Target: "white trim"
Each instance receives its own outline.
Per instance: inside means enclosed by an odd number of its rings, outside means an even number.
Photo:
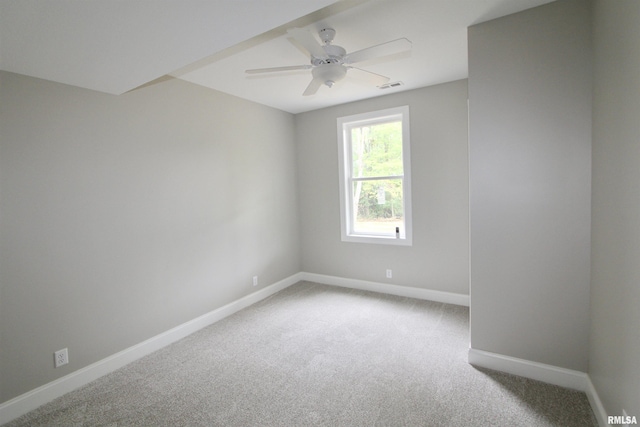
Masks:
[[[512,374],[584,392],[587,397],[596,419],[600,427],[607,427],[607,413],[594,385],[589,375],[580,371],[572,370],[522,359],[470,348],[468,355],[468,362],[472,365]]]
[[[584,392],[586,390],[588,377],[586,373],[579,371],[563,368],[541,363],[470,348],[468,355],[468,362],[472,365],[512,374]]]
[[[338,147],[340,210],[341,218],[341,241],[355,243],[369,243],[408,246],[412,246],[411,162],[410,147],[410,107],[406,105],[377,111],[368,112],[337,118],[337,137]],[[352,177],[351,140],[347,130],[356,127],[393,121],[400,119],[402,126],[402,143],[403,175],[393,177],[393,179],[401,179],[403,192],[403,212],[404,218],[399,237],[391,230],[387,235],[378,235],[371,233],[358,233],[353,230],[355,218],[353,210],[352,189],[352,180],[362,181],[389,178],[377,176],[356,178]]]
[[[440,302],[465,306],[469,306],[469,295],[359,280],[304,272],[300,272],[244,297],[97,362],[10,400],[0,404],[0,426],[48,402],[185,337],[268,297],[302,280],[324,284]],[[600,427],[606,427],[606,412],[594,386],[586,373],[553,366],[470,348],[468,358],[470,364],[513,374],[585,392],[593,410]]]
[[[302,280],[301,272],[291,276],[219,308],[180,325],[108,357],[14,398],[0,405],[0,426],[50,401],[101,377],[210,325],[274,294]]]
[[[607,423],[607,413],[601,400],[590,377],[587,375],[587,380],[585,392],[589,401],[591,407],[593,411],[599,426],[602,427],[606,427],[610,424]]]
[[[323,284],[343,287],[376,292],[407,297],[464,306],[469,306],[469,296],[467,295],[441,291],[382,283],[324,275],[312,273],[301,272],[301,280],[309,281]]]

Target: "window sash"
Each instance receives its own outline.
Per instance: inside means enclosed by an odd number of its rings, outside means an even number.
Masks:
[[[381,111],[346,117],[338,118],[338,136],[340,164],[341,216],[342,240],[356,242],[397,244],[402,245],[411,245],[412,241],[410,186],[409,119],[408,107],[400,107]],[[402,130],[402,175],[375,175],[354,177],[352,135],[353,129],[392,122],[400,122]],[[358,211],[355,204],[353,191],[354,183],[370,181],[381,181],[383,180],[399,180],[401,188],[402,208],[402,225],[400,229],[400,238],[396,238],[395,229],[388,232],[357,231]]]
[[[350,213],[350,220],[348,224],[349,230],[351,235],[396,238],[396,226],[400,234],[400,238],[404,238],[406,234],[405,230],[404,199],[404,185],[403,178],[394,178],[383,181],[379,179],[360,179],[351,181],[349,199],[348,203],[352,206]],[[359,218],[361,199],[356,200],[355,194],[357,183],[377,182],[383,182],[387,181],[385,186],[378,187],[383,190],[382,196],[385,200],[378,200],[378,205],[383,206],[380,211],[375,207],[371,217]],[[387,200],[387,190],[395,185],[399,184],[400,189],[400,193],[397,198],[392,196]],[[399,218],[394,214],[394,210],[401,213]],[[375,212],[382,213],[382,216],[377,216]],[[361,186],[360,191],[366,191]],[[366,196],[366,194],[360,194],[360,196]],[[399,206],[396,202],[400,200]],[[379,199],[380,194],[376,195]],[[387,217],[386,214],[392,214]]]
[[[403,179],[404,177],[404,173],[403,175],[399,175],[379,176],[355,177],[348,178],[352,181],[361,181],[378,180],[399,179]]]

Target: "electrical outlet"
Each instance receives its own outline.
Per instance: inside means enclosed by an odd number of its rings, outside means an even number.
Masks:
[[[55,368],[65,365],[69,363],[68,352],[68,348],[63,349],[55,352],[54,354]]]
[[[387,269],[386,272],[386,277],[388,278],[392,278],[392,271],[391,269]]]
[[[257,286],[258,284],[258,276],[253,276],[253,286]]]

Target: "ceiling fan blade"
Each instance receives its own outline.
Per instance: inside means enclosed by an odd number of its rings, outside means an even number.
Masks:
[[[292,28],[287,31],[289,35],[293,37],[295,41],[308,51],[310,55],[316,58],[326,58],[327,54],[326,53],[320,44],[315,38],[308,30],[300,28]]]
[[[306,89],[303,93],[303,96],[307,96],[314,95],[318,90],[323,83],[322,79],[314,78],[309,84]]]
[[[388,82],[390,78],[382,75],[365,70],[351,66],[350,65],[348,75],[359,79],[365,81],[370,84],[376,86],[380,86]]]
[[[402,38],[395,40],[378,45],[363,49],[349,54],[345,57],[344,62],[346,64],[351,64],[367,60],[373,59],[398,53],[410,50],[412,46],[412,42],[405,38]]]
[[[267,68],[253,69],[245,70],[245,73],[249,74],[253,74],[273,72],[286,71],[299,70],[303,70],[312,68],[312,65],[308,64],[308,65],[289,66],[277,67]]]

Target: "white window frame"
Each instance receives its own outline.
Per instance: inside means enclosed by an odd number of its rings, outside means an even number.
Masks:
[[[409,106],[402,106],[381,110],[337,118],[340,194],[341,240],[345,242],[367,243],[412,246],[411,174],[410,169],[410,133]],[[403,198],[404,233],[396,238],[395,233],[382,235],[370,233],[358,233],[354,231],[354,221],[352,187],[354,180],[352,176],[352,171],[350,131],[351,128],[370,124],[383,123],[398,119],[402,121],[403,157],[403,173],[402,178]],[[392,177],[378,177],[378,179],[389,178],[398,178],[396,175]]]

